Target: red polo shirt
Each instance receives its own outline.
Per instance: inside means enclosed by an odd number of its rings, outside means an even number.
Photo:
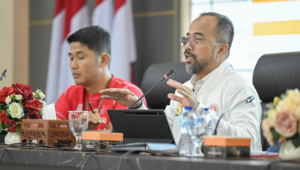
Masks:
[[[94,109],[97,109],[101,100],[102,94],[99,93],[90,95],[84,87],[80,85],[73,85],[69,87],[68,87],[65,92],[61,95],[57,102],[55,106],[56,112],[56,116],[61,119],[64,120],[68,120],[68,115],[69,115],[68,111],[75,110],[77,110],[78,106],[81,105],[83,110],[87,110],[86,109],[87,96],[89,96],[89,101]],[[105,129],[110,122],[110,119],[107,112],[108,109],[126,109],[128,108],[120,104],[113,100],[104,99],[99,112],[100,117],[106,118],[106,124],[100,124],[94,129],[97,130],[101,130]],[[137,95],[139,97],[143,95],[143,92],[135,85],[130,82],[124,80],[120,78],[114,76],[109,84],[109,88],[116,88],[127,89],[131,91]],[[146,100],[147,99],[143,98],[143,103],[147,106]],[[88,111],[92,111],[91,110],[88,106]]]

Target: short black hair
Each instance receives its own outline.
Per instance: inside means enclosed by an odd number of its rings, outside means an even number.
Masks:
[[[210,15],[208,16],[214,16],[218,18],[218,23],[215,29],[215,35],[217,39],[218,42],[224,43],[228,45],[228,54],[227,58],[229,56],[230,50],[234,36],[234,28],[232,22],[227,16],[214,12],[204,12],[206,13],[201,13],[199,17],[204,16]]]
[[[81,29],[70,35],[67,39],[68,43],[70,44],[73,42],[79,42],[85,45],[91,50],[93,50],[96,55],[97,56],[104,52],[109,53],[107,54],[111,55],[111,38],[109,33],[102,28],[98,26],[90,26]]]

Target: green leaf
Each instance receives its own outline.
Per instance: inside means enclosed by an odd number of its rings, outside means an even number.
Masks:
[[[3,130],[2,123],[0,121],[0,134]]]
[[[292,136],[294,137],[287,138],[287,142],[288,140],[292,140],[291,141],[295,147],[295,148],[299,147],[300,143],[299,138],[296,136]]]
[[[22,105],[22,100],[18,100],[18,103]]]
[[[22,125],[18,124],[16,126],[16,130],[18,133],[20,137],[21,131],[21,126]]]
[[[3,129],[8,128],[5,123],[2,123],[2,127]]]
[[[286,96],[286,94],[281,94],[280,99],[284,99]],[[286,90],[286,92],[287,92],[287,91]]]
[[[264,119],[268,118],[268,114],[264,114],[263,116],[263,120]]]
[[[1,122],[1,127],[0,127],[2,130],[0,131],[5,131],[6,128],[8,128],[4,122],[2,124]],[[6,132],[7,132],[7,131],[6,130]]]
[[[271,127],[270,130],[272,134],[273,140],[274,143],[277,144],[277,142],[280,138],[280,136],[276,131],[274,127]]]
[[[3,111],[4,109],[6,105],[7,104],[0,104],[0,107]]]
[[[7,112],[7,116],[10,116],[9,111],[10,113],[10,109],[8,108],[6,110]]]

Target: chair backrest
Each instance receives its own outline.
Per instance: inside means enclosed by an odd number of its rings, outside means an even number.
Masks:
[[[179,82],[183,83],[187,81],[191,78],[192,74],[187,73],[187,72],[185,68],[185,63],[181,62],[179,63],[168,63],[154,64],[150,66],[149,66],[144,74],[143,79],[141,85],[141,89],[144,93],[148,90],[156,83],[161,79],[166,72],[172,69],[174,69],[175,72],[170,76],[170,78]],[[166,105],[170,104],[170,99],[166,96],[170,93],[174,93],[175,89],[171,87],[166,84],[166,80],[162,82],[150,92],[146,95],[146,97],[147,103],[149,108],[154,109],[165,109]]]
[[[300,88],[300,75],[299,77],[300,69],[300,52],[291,52],[287,53],[283,53],[267,54],[262,56],[258,61],[255,67],[253,75],[253,84],[255,87],[261,100],[263,114],[266,110],[266,104],[272,102],[275,96],[279,96],[283,93],[285,93],[287,89],[291,89]],[[261,131],[261,135],[262,143],[263,150],[267,150],[269,146]]]

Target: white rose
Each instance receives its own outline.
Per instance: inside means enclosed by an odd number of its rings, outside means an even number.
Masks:
[[[22,100],[22,95],[17,95],[15,96],[16,100]]]
[[[13,104],[12,102],[9,106],[10,111],[9,115],[10,114],[12,118],[16,118],[21,119],[24,115],[23,108],[21,104],[13,102]]]
[[[45,97],[45,96],[42,91],[41,93],[40,91],[39,95],[40,99],[44,99]]]
[[[10,96],[7,96],[5,101],[7,105],[8,104],[12,101],[10,100],[12,100]]]

